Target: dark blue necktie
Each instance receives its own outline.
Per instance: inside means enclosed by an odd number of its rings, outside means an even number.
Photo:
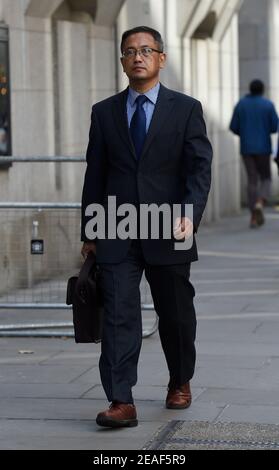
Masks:
[[[130,123],[130,131],[131,135],[134,145],[138,160],[142,152],[146,136],[146,115],[144,110],[143,105],[148,99],[145,95],[139,95],[136,100],[137,106]]]

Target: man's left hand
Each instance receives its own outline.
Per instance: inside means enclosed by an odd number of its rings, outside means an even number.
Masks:
[[[181,218],[176,218],[174,228],[174,236],[176,240],[188,239],[193,236],[193,225],[192,221],[188,218],[187,217],[183,217]]]

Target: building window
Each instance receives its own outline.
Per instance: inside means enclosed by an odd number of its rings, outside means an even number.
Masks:
[[[8,27],[0,25],[0,156],[6,156],[11,155],[12,151],[11,146],[11,130],[10,107],[10,91],[9,68],[9,42]],[[0,165],[3,169],[3,164]]]

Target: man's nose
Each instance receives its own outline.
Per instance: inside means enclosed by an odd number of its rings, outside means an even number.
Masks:
[[[136,62],[140,62],[138,61],[142,62],[143,58],[142,60],[142,56],[139,51],[137,51],[134,57],[134,61]]]

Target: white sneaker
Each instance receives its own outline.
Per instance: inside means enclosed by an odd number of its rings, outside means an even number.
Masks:
[[[264,214],[263,210],[263,206],[262,202],[257,202],[254,209],[254,215],[258,225],[260,226],[264,224],[265,222]]]

